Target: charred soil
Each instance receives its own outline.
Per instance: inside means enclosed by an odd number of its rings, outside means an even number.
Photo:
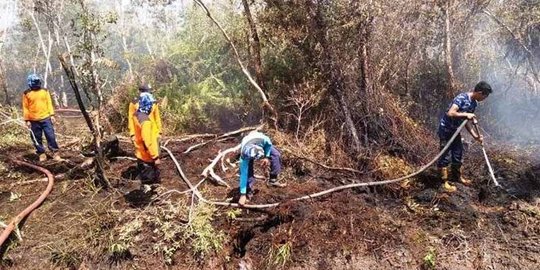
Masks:
[[[41,164],[55,174],[70,173],[70,177],[56,181],[53,191],[44,204],[30,215],[21,228],[22,242],[13,237],[1,263],[1,269],[44,269],[57,268],[82,269],[341,269],[540,269],[540,163],[537,156],[514,150],[488,149],[493,155],[493,164],[503,188],[494,188],[490,181],[479,151],[470,151],[466,168],[467,176],[475,181],[471,188],[456,183],[458,191],[449,195],[440,190],[435,169],[426,171],[406,188],[396,185],[365,189],[349,189],[309,201],[291,202],[287,200],[336,186],[342,182],[376,180],[367,176],[342,176],[319,167],[311,167],[307,173],[294,168],[295,157],[284,154],[285,171],[282,176],[289,186],[279,189],[266,187],[264,180],[258,180],[252,203],[285,202],[278,207],[262,210],[237,209],[205,205],[194,198],[179,176],[171,159],[165,157],[161,168],[161,184],[154,186],[144,186],[134,177],[135,161],[116,158],[109,161],[107,171],[113,188],[109,190],[96,189],[92,184],[91,171],[77,170],[77,165],[85,160],[79,149],[63,150],[64,162],[47,161]],[[36,161],[28,146],[10,148],[10,156],[3,155],[0,188],[0,219],[5,223],[35,199],[46,184],[39,173],[11,164],[10,158]],[[235,145],[237,140],[208,144],[187,154],[182,153],[198,141],[192,140],[179,143],[168,143],[191,182],[195,184],[202,180],[201,172],[220,151]],[[237,170],[230,167],[227,172],[215,169],[232,188],[218,186],[208,179],[198,187],[206,198],[218,201],[237,200]],[[131,154],[131,143],[121,142],[121,148]],[[257,168],[257,174],[265,174]]]

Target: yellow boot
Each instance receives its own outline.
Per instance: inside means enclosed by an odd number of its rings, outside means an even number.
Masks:
[[[456,181],[461,183],[464,185],[468,186],[472,185],[472,181],[463,177],[463,169],[461,165],[453,165],[451,166],[452,172],[452,174],[455,180]]]
[[[455,186],[450,184],[448,180],[448,167],[441,167],[440,170],[441,179],[443,183],[443,189],[447,192],[454,192],[458,189]]]

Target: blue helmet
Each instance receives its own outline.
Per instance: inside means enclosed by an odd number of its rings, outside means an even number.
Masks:
[[[42,84],[42,80],[40,76],[34,73],[32,74],[30,74],[27,78],[27,82],[28,86],[32,89],[37,89],[41,88]]]
[[[154,102],[156,101],[152,94],[147,92],[142,92],[139,97],[139,103],[138,112],[143,112],[141,113],[149,114],[152,108]]]

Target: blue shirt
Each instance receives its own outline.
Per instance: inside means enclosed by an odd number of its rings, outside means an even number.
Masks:
[[[444,115],[441,117],[439,127],[440,130],[443,129],[448,132],[452,132],[456,131],[461,124],[465,118],[457,117],[450,117],[446,114],[454,104],[458,106],[458,112],[474,113],[475,110],[478,104],[478,102],[470,97],[468,93],[464,92],[466,93],[461,93],[457,95],[449,106]]]

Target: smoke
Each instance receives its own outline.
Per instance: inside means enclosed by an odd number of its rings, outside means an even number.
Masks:
[[[479,108],[478,114],[482,121],[482,126],[494,139],[523,145],[540,144],[540,81],[533,73],[527,54],[521,45],[517,43],[507,30],[498,25],[489,16],[485,16],[478,21],[474,35],[479,37],[472,51],[478,56],[479,71],[477,80],[484,80],[491,84],[494,92],[483,103]],[[530,43],[525,45],[533,52],[533,62],[536,66],[540,66],[540,56],[538,48],[534,48],[539,44]],[[532,31],[529,35],[534,35],[531,40],[538,39],[539,31]],[[474,87],[474,83],[470,83],[471,87]]]

